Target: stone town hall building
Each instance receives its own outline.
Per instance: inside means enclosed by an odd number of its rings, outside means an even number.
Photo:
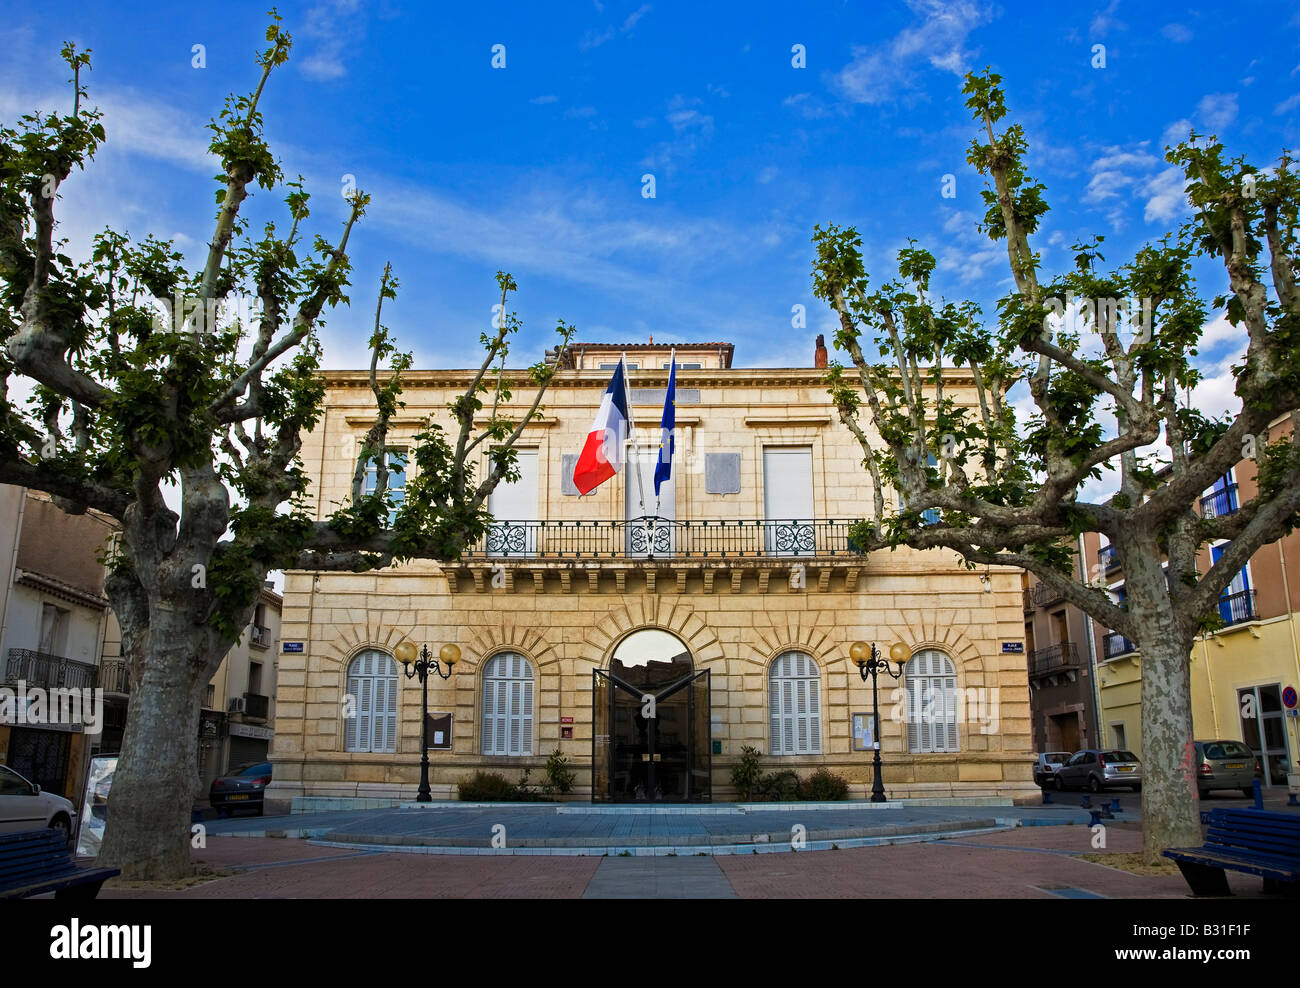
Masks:
[[[429,683],[431,780],[435,798],[455,798],[457,780],[479,769],[540,781],[547,756],[559,748],[577,772],[575,796],[582,799],[691,801],[732,798],[729,770],[745,744],[760,749],[767,770],[829,768],[850,780],[853,797],[869,793],[871,689],[848,658],[854,641],[906,647],[905,686],[881,675],[881,747],[889,796],[1012,795],[1031,791],[1030,724],[1019,571],[966,569],[945,551],[857,553],[848,526],[873,508],[870,481],[854,439],[833,412],[818,368],[733,368],[730,343],[677,345],[676,446],[672,480],[656,503],[651,482],[671,352],[666,345],[574,344],[546,396],[544,417],[522,431],[519,481],[498,488],[489,504],[496,523],[483,541],[454,565],[414,562],[367,574],[294,572],[286,573],[270,808],[317,805],[314,798],[391,801],[413,798],[419,777],[421,688],[392,657],[399,641],[461,648],[452,678]],[[326,372],[326,412],[302,449],[322,517],[348,495],[356,439],[373,423],[373,401],[365,371]],[[634,462],[588,496],[578,497],[571,475],[616,362],[627,353],[631,407],[644,462],[639,486]],[[390,432],[389,467],[398,466],[424,415],[450,426],[447,404],[468,386],[471,370],[408,372],[405,403]],[[514,387],[516,404],[532,400],[525,373]],[[647,694],[656,697],[657,717],[643,717]],[[954,372],[949,392],[962,394],[962,372]]]

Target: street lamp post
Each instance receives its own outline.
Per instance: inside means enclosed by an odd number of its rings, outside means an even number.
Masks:
[[[857,666],[864,683],[870,676],[873,698],[873,781],[871,802],[886,802],[882,777],[881,742],[877,680],[878,672],[882,669],[894,679],[898,679],[902,672],[902,667],[909,657],[907,647],[901,643],[892,644],[889,657],[900,665],[899,673],[894,673],[886,659],[882,658],[874,642],[869,644],[859,641],[850,645],[850,657]]]
[[[403,665],[408,679],[418,676],[422,687],[421,776],[416,802],[432,802],[429,779],[428,740],[427,734],[428,694],[428,676],[431,670],[445,680],[450,677],[460,657],[460,649],[454,644],[446,644],[441,647],[438,658],[432,657],[427,644],[423,645],[417,654],[416,646],[411,641],[401,641],[394,650],[394,655]],[[446,663],[447,669],[443,671],[439,658]]]

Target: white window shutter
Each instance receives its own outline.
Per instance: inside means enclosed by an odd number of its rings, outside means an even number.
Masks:
[[[360,680],[355,677],[350,677],[347,681],[347,694],[352,698],[347,708],[351,715],[345,718],[345,751],[351,751],[357,750],[358,740],[358,727],[357,706],[359,702]]]

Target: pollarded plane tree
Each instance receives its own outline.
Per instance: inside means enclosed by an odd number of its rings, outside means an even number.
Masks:
[[[133,692],[101,858],[135,879],[166,879],[189,872],[189,821],[196,790],[197,727],[204,690],[225,654],[249,624],[265,577],[272,569],[365,570],[412,558],[451,560],[486,531],[488,496],[499,482],[517,478],[515,445],[560,362],[533,366],[534,399],[513,405],[504,362],[520,320],[505,308],[515,281],[498,272],[502,316],[481,341],[486,353],[471,386],[449,406],[448,429],[426,419],[410,449],[412,475],[399,506],[388,491],[387,438],[412,355],[399,352],[380,316],[398,286],[388,266],[381,278],[370,345],[376,421],[357,446],[356,479],[346,501],[315,512],[300,454],[303,438],[321,420],[324,395],[318,334],[324,310],[348,303],[348,241],[369,200],[361,191],[351,195],[339,240],[305,240],[310,213],[302,179],[287,182],[262,135],[259,101],[272,71],[288,59],[292,41],[273,14],[254,92],[230,98],[211,125],[211,151],[220,161],[216,224],[201,268],[189,271],[171,242],[150,237],[138,243],[110,229],[95,237],[86,261],[73,261],[55,235],[58,190],[76,168],[85,168],[106,136],[99,112],[84,107],[89,54],[67,45],[61,53],[73,70],[72,113],[31,113],[0,129],[0,337],[0,481],[48,492],[65,512],[104,511],[121,525],[120,544],[110,559],[105,591],[120,623]],[[284,191],[287,232],[271,222],[251,236],[239,208],[258,189]],[[10,386],[22,377],[36,383],[29,404],[10,399]],[[223,314],[240,297],[257,300],[236,318]],[[371,462],[376,468],[373,489],[360,481]],[[562,321],[557,330],[565,346],[572,332]],[[486,426],[474,423],[491,399]],[[177,509],[163,496],[170,486]]]
[[[1129,262],[1103,272],[1098,238],[1076,245],[1075,267],[1047,280],[1030,242],[1048,208],[1040,185],[1025,172],[1026,138],[1020,125],[1000,126],[1007,112],[998,74],[968,75],[963,90],[980,132],[967,159],[987,180],[982,232],[1005,244],[1015,288],[999,301],[995,327],[986,329],[977,305],[935,299],[930,287],[936,259],[912,243],[898,254],[898,277],[871,290],[856,229],[833,226],[815,231],[814,289],[839,318],[836,345],[851,356],[852,367],[832,366],[827,380],[841,419],[859,440],[874,487],[874,521],[858,534],[862,545],[952,549],[969,564],[1025,567],[1070,603],[1136,643],[1142,655],[1143,816],[1144,854],[1153,861],[1165,847],[1201,842],[1193,773],[1189,657],[1196,634],[1216,622],[1218,597],[1257,549],[1293,530],[1300,510],[1300,431],[1266,442],[1269,429],[1300,406],[1300,329],[1296,283],[1297,179],[1287,152],[1268,170],[1226,155],[1219,141],[1194,135],[1165,155],[1184,172],[1192,216],[1179,230],[1139,249]],[[1241,412],[1219,420],[1188,406],[1185,395],[1201,379],[1193,362],[1207,316],[1190,271],[1198,258],[1219,259],[1226,270],[1226,292],[1212,301],[1249,338],[1244,359],[1233,368]],[[1102,533],[1114,547],[1124,568],[1128,599],[1118,604],[1092,574],[1076,579],[1072,551],[1081,532]],[[1201,517],[1195,509],[1202,494],[1245,456],[1256,459],[1260,494],[1225,517]],[[975,401],[960,404],[946,389],[942,367],[965,367],[974,377]],[[1087,501],[1083,491],[1116,469],[1118,490],[1106,500]],[[1197,550],[1220,539],[1231,542],[1207,571],[1197,572]],[[1026,384],[1034,411],[1018,424],[1009,391]],[[885,488],[897,490],[902,509],[886,510]]]

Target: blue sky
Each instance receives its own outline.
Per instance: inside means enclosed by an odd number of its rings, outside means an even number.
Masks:
[[[361,366],[380,271],[390,259],[403,286],[385,319],[422,366],[468,366],[491,316],[496,269],[510,270],[520,284],[518,363],[536,361],[562,317],[587,341],[734,341],[737,366],[807,366],[817,331],[831,332],[825,308],[810,294],[811,232],[816,223],[856,224],[864,235],[873,284],[892,276],[892,257],[911,235],[940,257],[940,290],[992,306],[1008,286],[1005,253],[975,232],[981,179],[964,161],[974,129],[959,92],[963,71],[990,65],[1004,77],[1011,114],[1029,132],[1031,173],[1046,184],[1052,210],[1036,243],[1049,273],[1068,265],[1073,240],[1103,233],[1112,263],[1177,225],[1185,210],[1179,179],[1163,161],[1163,146],[1195,125],[1262,166],[1300,139],[1300,18],[1286,2],[1189,6],[1129,1],[1068,5],[957,3],[646,3],[588,0],[546,5],[366,3],[339,1],[279,6],[296,44],[290,62],[273,75],[263,105],[269,138],[288,175],[303,173],[314,195],[313,230],[334,238],[345,211],[340,184],[350,174],[375,200],[353,240],[353,308],[333,311],[323,334],[329,366]],[[266,19],[266,3],[207,5],[59,4],[15,8],[0,29],[0,119],[68,103],[57,51],[64,39],[92,49],[91,100],[105,110],[109,141],[88,171],[66,182],[59,211],[75,255],[103,225],[172,238],[195,259],[212,228],[215,162],[206,153],[206,123],[227,93],[252,89]],[[1236,333],[1221,320],[1211,324],[1203,398],[1212,411],[1232,403],[1226,365],[1241,351]],[[247,213],[259,223],[277,213],[277,199],[259,190]],[[1222,268],[1203,268],[1206,298],[1222,289]],[[806,305],[808,328],[791,329],[791,308]],[[492,46],[505,45],[506,68],[492,68]],[[956,176],[956,197],[940,196],[945,173]],[[655,175],[656,198],[642,197],[644,174]],[[795,44],[806,46],[806,68],[791,65]],[[193,45],[204,45],[205,68],[193,68]],[[1097,44],[1105,45],[1105,67],[1091,65]]]

